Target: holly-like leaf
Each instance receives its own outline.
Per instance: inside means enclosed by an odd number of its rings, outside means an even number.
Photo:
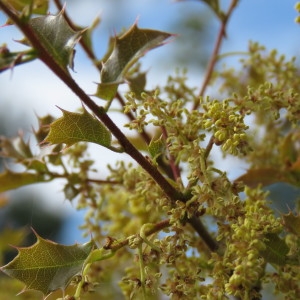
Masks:
[[[284,214],[282,218],[283,222],[284,225],[286,229],[290,232],[291,232],[299,237],[300,237],[300,216],[299,214],[295,215],[291,212],[287,213],[289,214]]]
[[[2,254],[7,251],[11,251],[11,246],[9,245],[19,245],[24,241],[28,234],[28,230],[25,228],[16,229],[10,228],[5,228],[1,231],[0,240],[0,261],[2,264]]]
[[[43,162],[43,157],[42,153],[38,156],[34,156],[30,148],[29,142],[25,142],[23,138],[23,134],[20,132],[19,136],[11,138],[0,137],[0,156],[5,157],[12,158],[16,162],[21,163],[27,167],[27,169],[35,170],[39,173],[43,173],[47,171],[47,168],[44,161]]]
[[[104,62],[101,72],[101,82],[98,87],[96,95],[101,98],[108,100],[111,100],[114,96],[117,90],[118,85],[124,81],[124,77],[129,68],[141,57],[149,50],[162,45],[166,40],[172,36],[172,34],[160,31],[145,29],[138,29],[136,22],[129,30],[119,37],[115,37],[111,53]]]
[[[70,246],[61,245],[42,238],[36,234],[37,242],[30,247],[22,248],[17,248],[19,252],[17,256],[9,263],[1,268],[4,273],[23,282],[26,286],[24,291],[32,289],[41,291],[45,296],[58,289],[65,289],[74,276],[80,274],[87,258],[92,250],[96,247],[93,240],[84,244],[77,244]]]
[[[33,156],[29,144],[24,141],[23,136],[22,134],[19,134],[19,136],[12,138],[7,138],[3,136],[0,137],[0,154],[3,158],[4,157],[12,158],[18,161],[22,161],[25,159],[34,157]]]
[[[21,187],[26,185],[43,182],[49,181],[49,178],[47,178],[42,174],[25,172],[21,173],[16,173],[9,170],[5,170],[4,172],[0,174],[0,193],[3,192]]]
[[[111,146],[111,133],[107,129],[101,122],[96,119],[84,109],[82,113],[77,113],[69,112],[60,108],[63,113],[63,116],[50,124],[50,132],[42,143],[58,144],[63,143],[69,146],[82,141],[95,143],[107,147]]]
[[[68,65],[72,70],[73,68],[74,47],[79,40],[83,32],[83,31],[75,32],[68,24],[65,20],[63,14],[63,10],[57,15],[50,15],[34,18],[29,21],[29,23],[37,36],[38,36],[40,41],[47,50],[59,65],[67,71],[67,67]]]

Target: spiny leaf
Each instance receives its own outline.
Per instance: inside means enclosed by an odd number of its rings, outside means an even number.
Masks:
[[[59,65],[67,71],[67,65],[73,70],[73,64],[74,48],[76,44],[79,40],[83,32],[84,31],[75,32],[67,23],[64,18],[62,10],[57,16],[51,15],[30,19],[29,23],[36,34],[39,37],[40,41],[55,60]]]
[[[19,136],[11,138],[0,137],[0,156],[5,157],[11,158],[15,161],[24,165],[29,169],[37,171],[39,173],[43,173],[47,171],[47,168],[44,161],[43,162],[43,157],[42,153],[38,156],[34,156],[30,148],[29,142],[25,142],[23,138],[23,134],[20,132]]]
[[[75,275],[80,274],[85,262],[91,251],[95,248],[95,244],[92,240],[85,244],[77,244],[70,246],[61,245],[42,238],[36,234],[37,242],[30,247],[22,248],[17,248],[19,252],[17,256],[9,263],[1,268],[2,271],[8,275],[21,281],[26,284],[25,290],[33,289],[41,291],[45,296],[58,289],[65,289],[70,281]]]
[[[1,233],[0,238],[0,262],[2,262],[1,258],[1,254],[5,251],[11,251],[11,246],[9,245],[20,245],[25,239],[28,234],[28,230],[25,228],[16,229],[10,228],[4,228]]]
[[[36,183],[49,181],[44,175],[36,173],[25,173],[27,172],[20,173],[16,173],[9,170],[5,170],[4,172],[0,174],[0,193],[3,192],[21,187],[25,185]]]
[[[283,223],[286,229],[290,232],[291,232],[299,237],[300,237],[300,216],[299,214],[295,215],[291,212],[288,214],[284,214],[282,218],[283,219]]]
[[[118,85],[123,82],[125,74],[132,65],[149,50],[162,45],[166,39],[170,38],[172,35],[168,33],[149,29],[138,29],[136,22],[129,30],[119,37],[115,37],[113,48],[107,60],[105,60],[101,71],[101,83],[98,87],[96,95],[103,99],[110,100],[113,98],[116,92]]]
[[[3,136],[0,137],[0,154],[2,157],[6,157],[16,159],[17,161],[21,161],[27,158],[32,158],[33,156],[29,144],[24,141],[23,136],[22,134],[19,134],[19,136],[12,138],[7,138]]]
[[[64,143],[69,146],[82,141],[95,143],[103,146],[108,147],[111,145],[111,133],[107,129],[101,122],[96,119],[84,109],[83,113],[77,113],[69,112],[60,108],[63,113],[63,116],[55,121],[50,125],[50,132],[42,143],[46,143],[57,144]]]

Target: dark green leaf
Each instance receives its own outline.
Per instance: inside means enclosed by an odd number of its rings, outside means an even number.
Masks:
[[[91,241],[85,244],[77,244],[70,246],[61,245],[42,238],[36,234],[37,242],[30,247],[22,248],[17,248],[19,252],[17,256],[9,263],[1,268],[2,271],[8,275],[21,281],[26,284],[25,290],[33,289],[41,291],[45,296],[58,289],[65,289],[72,278],[76,275],[81,273],[85,261],[91,252],[95,247],[95,243]]]
[[[129,30],[119,37],[116,37],[114,41],[113,48],[107,60],[104,61],[101,73],[101,83],[98,88],[96,95],[103,99],[110,100],[113,98],[119,84],[123,82],[125,74],[132,65],[148,51],[163,44],[166,40],[172,36],[171,34],[164,32],[147,29],[139,29],[135,23]]]
[[[50,15],[31,19],[29,23],[36,34],[39,37],[40,41],[55,60],[60,66],[67,70],[67,66],[73,69],[73,64],[74,48],[76,44],[79,40],[83,32],[84,31],[75,32],[68,24],[65,20],[63,14],[63,10],[57,16]]]
[[[111,133],[107,129],[101,122],[96,119],[84,109],[83,113],[74,113],[61,109],[63,116],[55,121],[50,125],[50,132],[42,143],[58,144],[63,143],[69,146],[82,141],[95,143],[107,147],[111,146]]]

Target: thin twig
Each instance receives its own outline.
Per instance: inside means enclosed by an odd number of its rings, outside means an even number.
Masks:
[[[74,80],[66,69],[62,68],[48,52],[44,45],[40,41],[28,23],[21,20],[16,12],[7,4],[3,1],[0,1],[0,7],[11,19],[25,35],[32,45],[38,52],[39,58],[53,71],[56,76],[62,80],[95,115],[98,119],[104,123],[104,124],[116,138],[124,150],[124,152],[131,156],[141,167],[145,169],[161,188],[170,199],[177,200],[186,201],[183,194],[175,189],[158,170],[158,169],[147,160],[131,143],[118,127],[112,120],[105,111],[103,107],[99,107],[81,88]]]
[[[15,23],[24,34],[33,47],[36,49],[40,59],[52,70],[55,75],[62,80],[95,115],[110,131],[116,138],[126,153],[132,157],[153,179],[161,188],[169,199],[174,202],[178,200],[185,202],[187,201],[186,196],[171,185],[155,166],[150,163],[130,142],[115,123],[112,120],[105,111],[104,107],[99,107],[81,88],[73,79],[67,70],[60,66],[48,52],[46,47],[40,42],[40,40],[32,29],[29,23],[20,18],[17,11],[16,11],[8,4],[2,0],[0,0],[0,7],[9,18]],[[216,249],[216,246],[212,238],[208,233],[204,226],[198,218],[192,218],[189,222],[203,239],[210,249]]]
[[[227,12],[222,20],[221,26],[219,31],[213,51],[209,62],[207,68],[203,83],[199,93],[199,95],[193,106],[193,110],[197,110],[200,104],[200,100],[203,96],[205,92],[209,82],[212,76],[215,65],[218,59],[218,57],[223,39],[226,35],[226,28],[229,18],[237,4],[238,0],[232,0],[229,8]]]
[[[172,171],[174,180],[177,182],[181,177],[180,170],[178,166],[175,162],[175,160],[173,156],[169,153],[169,161],[170,167]],[[168,136],[168,134],[165,127],[163,126],[161,127],[162,133],[162,134],[165,140],[167,140]]]

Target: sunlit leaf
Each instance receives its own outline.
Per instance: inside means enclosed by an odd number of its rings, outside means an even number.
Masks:
[[[41,291],[45,296],[58,289],[65,289],[72,278],[76,275],[81,273],[85,261],[89,254],[95,247],[95,243],[91,241],[85,244],[77,244],[70,246],[61,245],[42,238],[36,234],[37,242],[30,247],[22,248],[17,248],[19,252],[17,256],[9,263],[1,268],[2,271],[8,275],[21,281],[26,284],[25,290],[33,289]]]
[[[62,10],[57,16],[51,15],[30,19],[29,23],[36,34],[38,36],[39,40],[47,50],[49,54],[53,57],[58,64],[66,70],[68,66],[73,69],[74,48],[76,44],[79,40],[83,32],[84,31],[75,32],[68,24],[65,20],[63,14]]]
[[[116,92],[118,85],[124,81],[124,77],[129,68],[141,57],[148,51],[163,44],[166,40],[172,36],[170,33],[147,29],[139,29],[135,23],[129,30],[119,37],[116,37],[113,42],[113,48],[107,60],[104,61],[101,73],[101,84],[99,84],[96,95],[103,99],[110,100],[112,99]]]
[[[159,139],[155,140],[151,140],[150,144],[149,142],[148,150],[152,158],[156,159],[159,156],[163,153],[165,147],[164,143],[160,137]]]
[[[3,192],[21,187],[26,185],[43,182],[49,181],[49,179],[44,176],[44,175],[36,173],[30,173],[26,172],[20,173],[16,173],[9,170],[6,170],[2,173],[0,173],[0,192]]]
[[[50,125],[50,131],[43,143],[58,144],[63,143],[69,146],[81,141],[95,143],[107,147],[111,146],[111,134],[104,125],[90,114],[84,109],[83,113],[77,113],[69,112],[65,110],[61,109],[63,116],[55,121]]]

